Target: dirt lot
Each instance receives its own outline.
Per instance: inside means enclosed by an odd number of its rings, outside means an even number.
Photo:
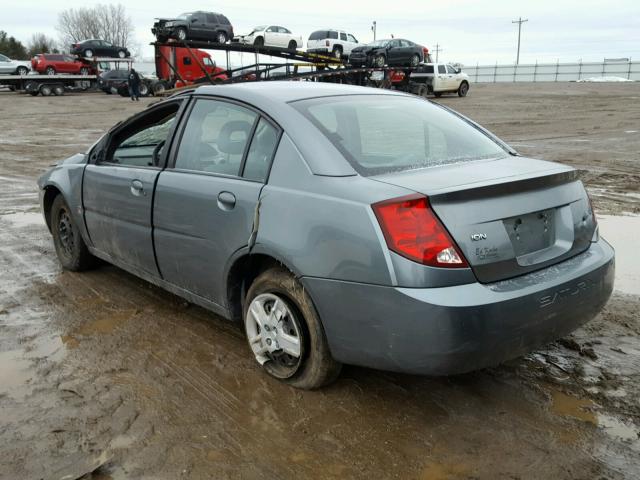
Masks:
[[[337,384],[321,391],[301,393],[271,380],[259,371],[238,328],[109,265],[81,275],[60,270],[50,237],[38,212],[35,177],[54,161],[88,147],[106,128],[149,104],[100,94],[40,98],[0,92],[0,412],[0,479],[78,478],[94,470],[87,478],[252,478],[581,479],[640,478],[640,282],[637,256],[630,247],[640,239],[638,216],[601,216],[601,228],[618,249],[618,288],[603,314],[573,335],[528,356],[499,367],[450,378],[424,378],[346,367]],[[484,124],[523,153],[580,167],[599,214],[640,213],[640,169],[637,156],[640,149],[640,83],[632,84],[594,84],[478,85],[467,98],[448,97],[440,100]]]

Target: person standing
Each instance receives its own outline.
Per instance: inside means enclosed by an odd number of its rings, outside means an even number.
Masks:
[[[128,78],[128,87],[130,96],[132,101],[139,101],[140,91],[140,77],[133,67],[132,67],[129,73]]]

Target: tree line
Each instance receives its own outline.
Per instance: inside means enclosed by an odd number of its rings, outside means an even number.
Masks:
[[[57,53],[68,51],[72,44],[83,40],[95,38],[105,40],[119,46],[125,47],[131,50],[134,37],[134,28],[132,18],[127,14],[123,5],[105,4],[99,4],[92,7],[69,8],[59,13],[56,26],[59,36],[58,40],[41,33],[34,33],[25,45],[19,40],[0,29],[0,53],[10,58],[21,60],[27,60],[38,53]]]

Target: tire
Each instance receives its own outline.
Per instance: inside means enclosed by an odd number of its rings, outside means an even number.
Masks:
[[[96,258],[89,251],[77,227],[73,221],[70,210],[61,194],[54,199],[51,209],[51,229],[56,253],[61,264],[64,269],[74,271],[80,271],[89,269],[95,267],[98,262]]]
[[[154,95],[161,95],[165,92],[166,88],[165,84],[161,81],[160,81],[153,86],[153,91]]]
[[[50,66],[48,67],[47,67],[45,71],[46,75],[52,76],[56,74],[56,71],[54,67]]]
[[[297,48],[297,42],[295,40],[291,40],[290,42],[289,40],[288,49],[291,50],[296,50]]]
[[[147,84],[143,83],[141,83],[139,88],[139,92],[141,97],[145,97],[149,95],[150,91],[149,87]]]
[[[373,62],[373,66],[381,68],[385,66],[386,60],[385,56],[383,54],[379,54],[374,57]]]
[[[23,66],[19,66],[16,70],[16,74],[22,76],[28,75],[29,70],[27,67]]]
[[[64,95],[65,91],[64,86],[60,85],[56,85],[52,87],[52,91],[55,96],[60,96]]]
[[[184,41],[187,39],[187,32],[185,28],[181,27],[179,27],[176,31],[176,36],[179,40]]]
[[[332,358],[321,322],[310,298],[300,283],[288,272],[279,268],[274,268],[264,272],[257,277],[249,289],[246,296],[243,315],[245,331],[251,352],[269,375],[294,387],[307,390],[319,388],[333,382],[340,373],[341,364]],[[275,328],[268,329],[268,325],[262,330],[258,325],[251,311],[260,310],[259,305],[264,305],[261,311],[266,312],[269,304],[274,305],[276,300],[280,301],[279,311],[286,310],[286,314],[279,317]],[[267,343],[278,346],[283,338],[293,339],[292,345],[297,341],[299,356],[291,355],[281,350],[271,353],[267,351],[262,352],[261,348],[268,348]],[[258,343],[254,340],[253,347],[249,339],[259,337]],[[270,314],[264,318],[272,318]]]
[[[260,47],[264,46],[264,38],[262,37],[256,37],[254,41],[254,45]]]
[[[88,49],[83,51],[83,56],[87,58],[92,58],[93,56],[93,51],[90,49]]]
[[[420,62],[420,56],[417,54],[413,54],[410,61],[410,66],[413,67],[417,67]]]
[[[52,94],[52,90],[50,86],[48,85],[42,85],[39,90],[42,96],[49,96]]]
[[[156,36],[157,41],[161,43],[165,43],[168,39],[169,38],[165,35],[160,35]]]
[[[334,46],[333,50],[332,51],[332,56],[337,59],[342,59],[342,54],[343,52],[342,47],[338,46]]]
[[[468,82],[464,81],[460,84],[460,85],[457,92],[459,97],[466,97],[467,94],[469,89],[469,85]]]
[[[126,51],[122,50],[118,50],[117,54],[119,58],[127,58]]]
[[[40,93],[39,92],[38,90],[33,90],[35,91],[29,91],[29,93],[30,95],[35,97],[36,96]]]
[[[222,44],[226,43],[227,39],[227,37],[226,33],[222,32],[218,32],[217,37],[216,36],[217,43]]]
[[[434,96],[438,98],[440,98],[442,96],[442,92],[434,92]]]

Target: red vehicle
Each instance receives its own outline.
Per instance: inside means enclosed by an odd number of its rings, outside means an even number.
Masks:
[[[217,67],[210,54],[198,49],[189,49],[181,47],[165,46],[157,46],[155,58],[156,64],[156,74],[159,80],[163,81],[167,88],[180,87],[197,83],[207,80],[206,76],[202,69],[203,67],[214,81],[223,81],[228,78],[224,69]],[[179,75],[176,75],[176,70]]]
[[[67,74],[84,75],[95,74],[95,70],[91,65],[84,63],[73,55],[59,54],[37,54],[32,58],[31,62],[33,70],[41,74],[53,75],[58,74]]]

